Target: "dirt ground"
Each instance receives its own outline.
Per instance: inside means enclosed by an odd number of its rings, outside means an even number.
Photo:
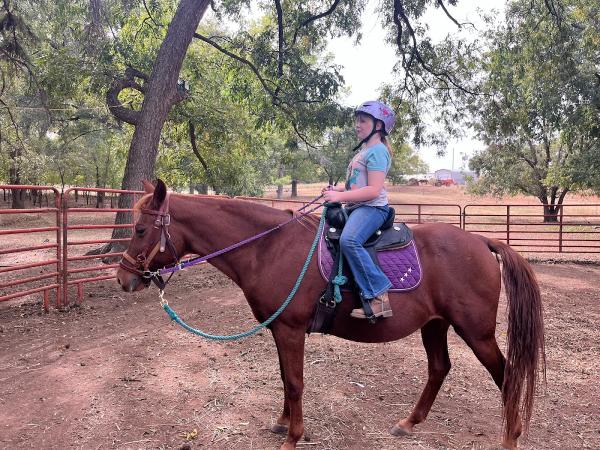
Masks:
[[[80,449],[255,449],[278,448],[283,438],[267,430],[281,411],[283,396],[275,347],[268,331],[242,341],[219,343],[197,338],[171,322],[159,305],[156,288],[133,295],[124,294],[114,282],[89,285],[84,303],[67,311],[43,314],[39,304],[0,303],[0,448]],[[451,330],[449,342],[453,366],[426,422],[416,427],[414,435],[397,439],[387,432],[397,420],[407,415],[419,396],[427,376],[426,359],[418,334],[394,343],[373,345],[357,344],[329,336],[311,335],[306,342],[304,407],[306,436],[298,448],[315,449],[497,449],[501,427],[499,394],[490,377],[463,342]],[[600,379],[599,374],[600,266],[534,264],[544,297],[548,369],[546,391],[538,396],[529,439],[521,445],[527,449],[563,449],[600,448]],[[248,329],[255,323],[240,290],[208,265],[178,274],[166,292],[172,307],[191,325],[216,334],[229,334]],[[498,316],[498,337],[503,346],[506,327],[504,299]]]

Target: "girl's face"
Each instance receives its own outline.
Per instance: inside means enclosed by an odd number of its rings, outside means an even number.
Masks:
[[[370,116],[365,114],[357,113],[355,120],[355,128],[358,140],[363,140],[370,134],[373,129],[374,119]]]

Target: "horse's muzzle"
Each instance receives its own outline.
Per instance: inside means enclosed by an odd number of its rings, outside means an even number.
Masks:
[[[127,271],[120,269],[116,273],[118,283],[122,288],[125,291],[130,293],[141,290],[150,285],[150,279],[147,283],[138,276]]]

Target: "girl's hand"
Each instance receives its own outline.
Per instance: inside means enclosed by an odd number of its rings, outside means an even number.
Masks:
[[[323,194],[323,198],[325,202],[341,202],[343,201],[341,197],[342,197],[341,192],[334,190],[325,190]]]
[[[345,186],[341,185],[342,186],[327,185],[329,186],[324,187],[321,192],[323,194],[328,191],[334,191],[341,192],[345,191]]]

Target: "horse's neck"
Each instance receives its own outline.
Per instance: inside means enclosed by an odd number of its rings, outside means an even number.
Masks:
[[[188,252],[202,255],[206,255],[252,237],[285,221],[291,217],[261,205],[227,199],[179,197],[178,208],[181,208],[177,218],[178,223],[184,224]],[[268,259],[271,252],[277,252],[273,245],[277,241],[264,237],[208,261],[243,288],[242,282],[257,270],[257,261]],[[283,229],[275,233],[283,233],[288,231]]]

